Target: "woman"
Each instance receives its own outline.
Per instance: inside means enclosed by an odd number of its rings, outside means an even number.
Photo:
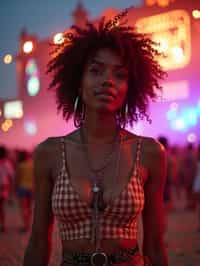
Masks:
[[[97,27],[89,23],[84,29],[73,27],[74,33],[67,33],[62,47],[56,50],[57,56],[50,62],[48,72],[54,72],[54,76],[51,86],[56,88],[58,107],[63,112],[63,116],[67,120],[74,114],[74,123],[77,129],[66,136],[48,139],[38,146],[35,153],[36,203],[31,238],[25,254],[24,266],[34,265],[37,257],[37,265],[48,265],[51,248],[51,238],[54,216],[58,219],[62,246],[62,266],[71,265],[152,265],[167,265],[167,259],[163,239],[163,224],[162,201],[166,166],[164,150],[160,144],[153,139],[135,135],[125,130],[126,124],[135,122],[144,117],[149,118],[146,112],[148,100],[156,97],[156,89],[160,89],[157,79],[163,78],[164,73],[154,58],[158,53],[152,47],[152,42],[144,36],[136,33],[133,29],[122,24],[123,17],[127,14],[126,10],[107,23],[102,19]],[[143,257],[140,253],[137,242],[137,229],[138,219],[141,212],[143,216],[144,239],[143,244]]]

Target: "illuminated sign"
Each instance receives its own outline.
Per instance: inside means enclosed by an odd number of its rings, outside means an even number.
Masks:
[[[191,48],[190,25],[190,18],[188,13],[184,10],[176,10],[165,13],[140,19],[137,21],[136,26],[138,32],[146,33],[150,36],[152,40],[160,45],[156,46],[157,50],[163,53],[164,55],[163,57],[159,57],[159,61],[162,67],[166,70],[182,68],[186,66],[189,62],[191,57]]]
[[[4,111],[4,116],[6,119],[10,119],[17,118],[17,119],[22,118],[23,114],[23,108],[22,101],[18,100],[14,101],[11,101],[5,102],[3,107]]]
[[[167,6],[172,2],[174,2],[174,0],[147,0],[145,1],[147,6],[151,6],[157,4],[160,6],[164,7]]]

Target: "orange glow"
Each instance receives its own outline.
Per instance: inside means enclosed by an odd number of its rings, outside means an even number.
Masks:
[[[2,124],[1,127],[1,128],[3,132],[7,132],[9,129],[4,125],[6,124]]]
[[[2,131],[7,132],[13,125],[13,121],[11,119],[7,119],[2,123],[1,127]]]
[[[200,10],[194,10],[192,11],[192,15],[195,19],[199,19],[200,17]]]
[[[8,54],[4,56],[4,63],[6,64],[10,64],[12,61],[12,55]]]
[[[157,5],[163,7],[167,6],[172,2],[174,2],[174,0],[146,0],[146,2],[147,6],[151,6],[155,4],[159,4]]]
[[[28,41],[24,43],[23,48],[24,53],[31,53],[33,49],[33,42],[32,41]]]
[[[13,122],[11,119],[6,119],[4,123],[6,124],[6,126],[10,128],[11,126],[12,128]]]
[[[54,37],[54,44],[62,44],[64,42],[64,38],[63,33],[57,33]]]
[[[152,39],[154,41],[158,43],[158,46],[155,47],[159,52],[164,53],[164,57],[159,57],[159,61],[162,67],[166,70],[184,68],[190,61],[191,55],[190,18],[188,13],[184,10],[176,10],[165,13],[140,19],[137,21],[136,26],[139,32],[145,33],[149,35]]]

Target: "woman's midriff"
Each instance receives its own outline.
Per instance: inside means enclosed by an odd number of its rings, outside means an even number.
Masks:
[[[113,253],[123,249],[136,247],[135,246],[139,243],[138,242],[136,239],[131,240],[129,239],[107,239],[101,241],[101,249],[105,252],[109,254]],[[74,252],[72,251],[81,252],[91,252],[95,251],[95,245],[88,240],[86,239],[82,239],[84,240],[74,240],[62,241],[62,246],[63,252],[67,251]]]

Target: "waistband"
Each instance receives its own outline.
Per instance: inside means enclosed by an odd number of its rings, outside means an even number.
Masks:
[[[139,248],[138,245],[134,247],[127,249],[123,249],[117,252],[115,252],[111,254],[106,254],[104,251],[88,253],[82,252],[66,252],[68,251],[63,252],[61,266],[66,266],[70,265],[77,266],[108,266],[118,264],[129,261],[135,254],[139,252]]]

